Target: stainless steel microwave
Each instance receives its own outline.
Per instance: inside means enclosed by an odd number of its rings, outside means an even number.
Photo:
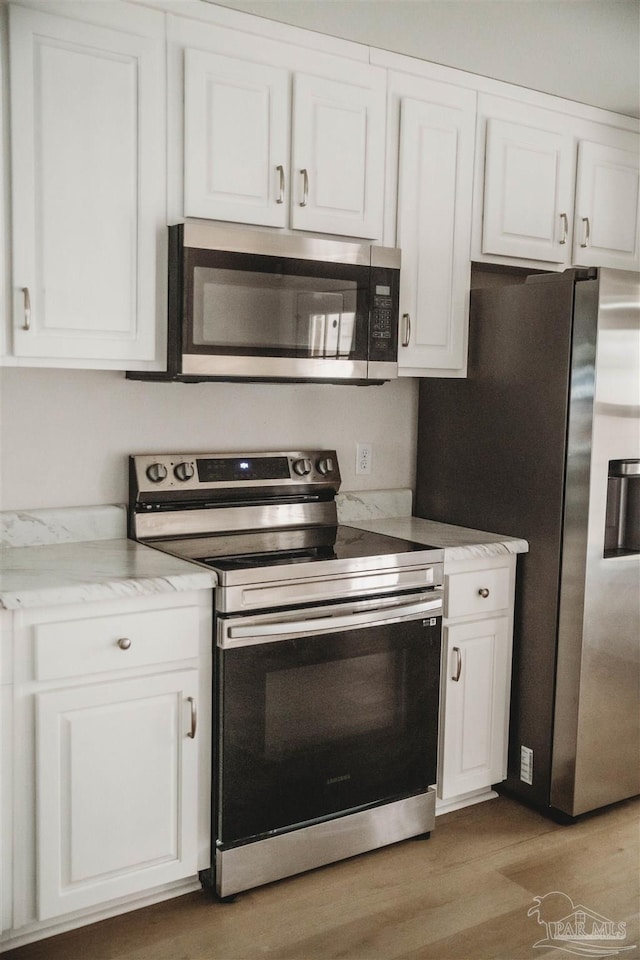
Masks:
[[[169,308],[168,377],[181,380],[325,381],[360,383],[379,382],[397,377],[400,251],[363,242],[351,242],[232,226],[212,221],[189,221],[169,228]]]

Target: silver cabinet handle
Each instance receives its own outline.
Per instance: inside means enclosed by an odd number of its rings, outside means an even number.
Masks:
[[[583,217],[582,220],[583,226],[584,224],[583,240],[580,244],[581,248],[588,248],[590,241],[590,221],[588,217]]]
[[[559,242],[562,246],[567,243],[568,233],[568,217],[566,213],[560,213],[560,219],[563,225],[563,230],[561,238]]]
[[[309,189],[309,181],[308,172],[306,168],[302,168],[300,172],[303,178],[303,198],[299,205],[302,207],[306,207],[308,203]]]
[[[411,333],[411,321],[409,313],[405,313],[401,316],[404,322],[404,336],[402,342],[402,347],[408,347],[409,345]]]
[[[126,637],[121,637],[123,638],[118,639],[117,643],[118,647],[122,650],[127,650],[131,648],[132,642],[130,638]]]
[[[190,730],[187,735],[189,738],[194,739],[196,735],[197,727],[197,708],[195,698],[191,697],[188,697],[187,700],[190,705],[191,725]]]
[[[278,165],[276,169],[279,175],[279,195],[276,201],[277,204],[281,204],[284,202],[285,192],[285,177],[284,168],[282,165]]]
[[[482,588],[478,589],[478,595],[483,598],[487,598],[490,594],[490,590],[487,588]]]
[[[456,655],[456,672],[451,678],[454,682],[458,682],[460,679],[462,667],[462,657],[460,648],[454,646],[453,651]]]
[[[28,287],[22,287],[24,310],[24,320],[22,328],[25,331],[29,331],[31,326],[31,312],[30,293]]]

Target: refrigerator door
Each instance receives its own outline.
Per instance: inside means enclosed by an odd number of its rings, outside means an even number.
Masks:
[[[428,379],[420,382],[416,511],[418,516],[528,539],[530,550],[518,560],[508,784],[513,793],[540,807],[548,804],[554,700],[556,645],[563,518],[574,284],[573,275],[555,274],[548,281],[478,289],[471,291],[470,342],[467,380]],[[535,773],[532,785],[520,780],[520,745],[533,750]],[[595,305],[595,281],[588,281]]]
[[[574,374],[571,393],[563,558],[562,563],[552,775],[550,797],[551,805],[573,816],[640,793],[640,590],[640,555],[629,550],[609,551],[606,547],[608,478],[621,460],[628,463],[640,457],[640,293],[637,274],[600,269],[594,404],[588,400],[593,373],[586,355],[591,351],[582,333],[584,312],[581,283],[577,285],[574,333]]]
[[[573,271],[529,278],[528,282],[471,290],[469,374],[467,381],[423,380],[420,385],[416,510],[418,516],[527,538],[531,551],[519,559],[507,790],[538,807],[573,816],[640,792],[638,757],[640,751],[639,716],[640,558],[626,547],[611,555],[609,538],[605,558],[605,530],[613,524],[607,513],[607,486],[620,464],[640,458],[638,276],[620,271]],[[635,543],[636,492],[623,504],[625,544]],[[521,774],[522,747],[533,754],[533,777]]]

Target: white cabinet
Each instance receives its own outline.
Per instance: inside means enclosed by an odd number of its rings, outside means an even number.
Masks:
[[[288,144],[288,126],[289,75],[285,69],[264,64],[257,64],[188,48],[184,53],[185,96],[184,101],[184,215],[189,216],[284,227],[287,221],[287,208],[285,204]]]
[[[464,561],[445,561],[445,607],[444,611],[439,759],[437,788],[439,800],[447,802],[451,807],[474,801],[490,794],[491,785],[502,781],[506,777],[515,573],[515,556]]]
[[[366,63],[298,49],[266,39],[257,49],[249,36],[241,43],[232,33],[182,18],[169,17],[169,35],[172,52],[171,85],[181,88],[184,74],[184,202],[180,216],[208,218],[373,239],[382,237],[386,71]],[[173,91],[173,100],[179,111],[182,98]]]
[[[191,737],[190,706],[197,703],[197,668],[146,677],[57,689],[36,694],[37,845],[38,919],[47,919],[197,873],[197,780],[196,747],[186,738]]]
[[[187,879],[194,883],[198,871],[210,866],[211,591],[190,593],[18,612],[14,615],[15,686],[14,735],[21,748],[14,760],[16,809],[13,929],[28,933],[57,918],[86,923],[94,910],[160,891]]]
[[[156,359],[156,328],[165,303],[156,297],[159,271],[165,272],[162,250],[166,217],[165,183],[164,24],[161,12],[122,7],[105,8],[105,22],[87,22],[15,5],[9,8],[11,155],[13,356],[21,361],[38,359],[41,365],[145,368]],[[103,5],[95,5],[95,16],[100,18]]]
[[[578,163],[576,191],[573,263],[584,266],[604,266],[637,271],[640,263],[639,249],[640,137],[635,151],[621,149],[600,143],[581,141],[578,148]]]
[[[449,371],[462,377],[466,372],[471,218],[475,129],[476,92],[454,86],[392,73],[389,78],[390,100],[389,130],[399,129],[396,243],[402,250],[400,301],[401,321],[399,355],[400,374],[412,376]],[[387,188],[393,192],[393,184],[388,181]],[[392,177],[397,172],[390,166]]]
[[[571,265],[639,269],[639,172],[640,138],[636,132],[509,100],[486,96],[479,96],[479,143],[484,139],[484,163],[477,170],[472,258],[480,260],[534,262],[543,268],[562,269]]]
[[[486,139],[482,249],[484,253],[495,254],[568,264],[571,250],[569,234],[572,218],[572,188],[574,176],[573,142],[571,136],[563,132],[545,129],[542,125],[545,118],[532,111],[525,111],[532,114],[530,123],[513,122],[491,118],[487,122]]]

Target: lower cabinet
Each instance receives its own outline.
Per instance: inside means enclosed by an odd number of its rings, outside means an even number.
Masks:
[[[38,918],[44,919],[98,904],[197,873],[197,775],[195,725],[189,715],[191,706],[198,702],[197,668],[134,679],[85,685],[36,694],[36,745]]]
[[[504,558],[445,562],[445,604],[443,628],[440,734],[437,793],[441,806],[457,806],[480,798],[506,777],[515,574],[515,555]]]
[[[13,705],[14,742],[20,744],[13,761],[14,824],[11,935],[32,938],[54,933],[53,920],[75,925],[95,920],[143,897],[159,898],[188,880],[196,884],[198,871],[210,866],[211,590],[18,612],[13,615],[14,686]]]

